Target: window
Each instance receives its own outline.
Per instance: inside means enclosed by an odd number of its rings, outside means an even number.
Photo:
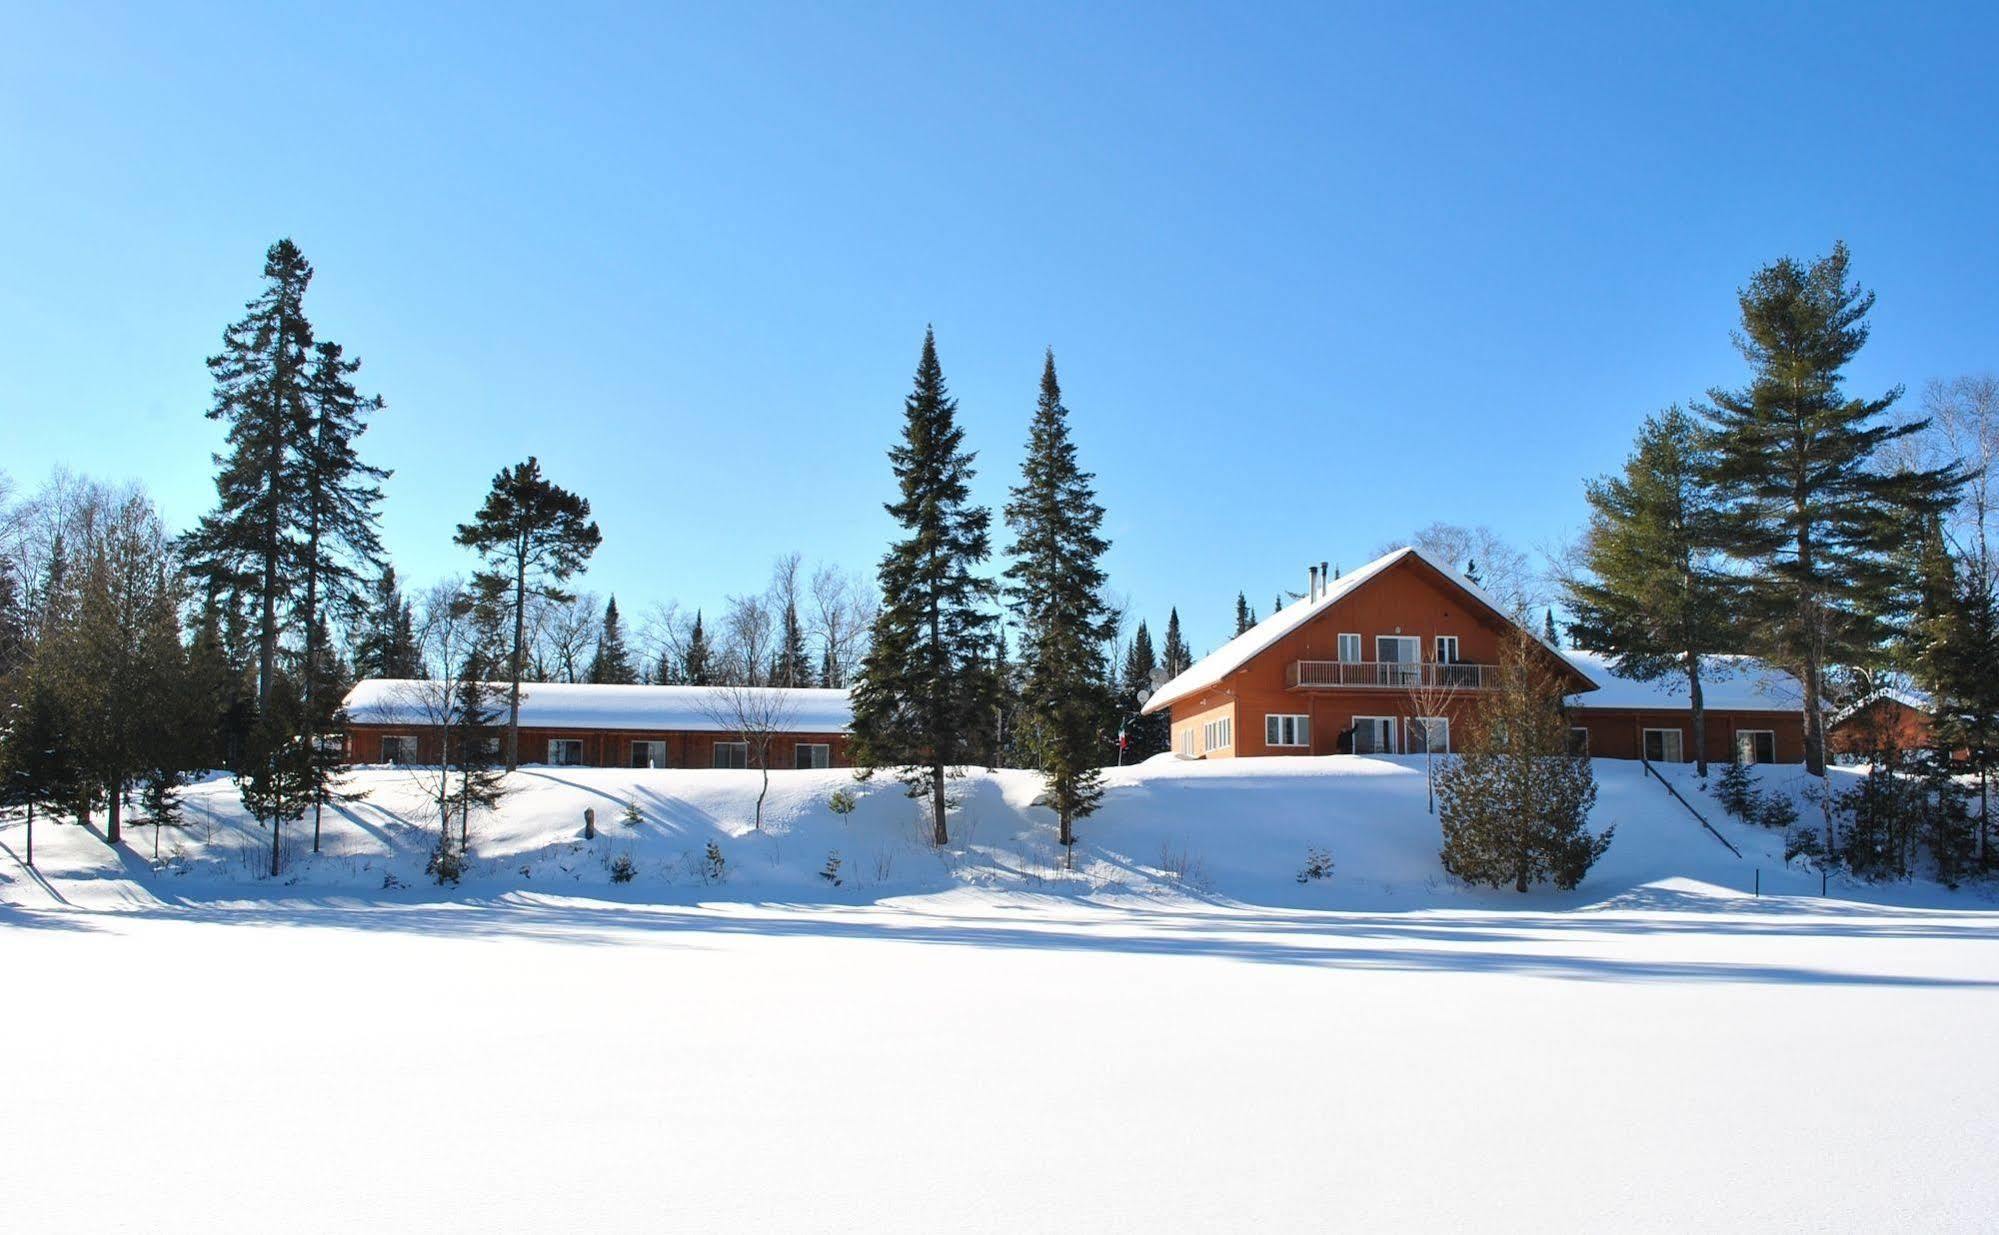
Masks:
[[[1643,758],[1650,762],[1675,763],[1683,762],[1682,732],[1678,729],[1648,729],[1643,730]]]
[[[1338,637],[1338,660],[1347,663],[1356,663],[1362,660],[1362,636],[1357,633],[1340,633]]]
[[[1775,750],[1774,731],[1762,730],[1742,730],[1735,733],[1736,761],[1745,764],[1774,763],[1776,759]]]
[[[1308,747],[1310,743],[1310,724],[1308,715],[1267,714],[1265,741],[1267,746],[1282,747]]]
[[[1181,738],[1180,747],[1181,753],[1184,757],[1191,758],[1195,756],[1195,734],[1193,726],[1189,725],[1181,731]]]
[[[663,740],[657,741],[636,740],[631,743],[631,768],[663,768],[667,767],[666,744]]]
[[[1356,716],[1354,720],[1353,743],[1353,753],[1358,755],[1395,753],[1395,740],[1396,726],[1394,718]]]
[[[1411,752],[1450,753],[1450,723],[1448,717],[1411,717],[1408,721],[1408,748]]]
[[[1584,757],[1589,756],[1589,730],[1582,726],[1571,726],[1568,733],[1568,753],[1573,756]]]
[[[580,766],[583,762],[583,742],[578,739],[549,739],[548,744],[547,762],[551,765],[560,766]]]
[[[1210,752],[1232,746],[1232,718],[1225,718],[1208,722],[1203,727],[1203,752]]]
[[[748,743],[739,741],[719,741],[714,744],[713,753],[713,767],[720,769],[744,769],[748,767]]]
[[[1435,642],[1435,658],[1438,664],[1455,664],[1459,662],[1459,636],[1437,636]]]
[[[417,740],[414,736],[404,736],[399,735],[382,737],[382,762],[389,764],[414,764],[418,761]]]
[[[825,769],[830,767],[830,743],[798,743],[795,747],[795,767],[799,769]]]
[[[1420,657],[1420,640],[1413,636],[1377,636],[1377,660],[1383,664],[1379,680],[1384,685],[1407,685],[1416,682],[1421,672]]]

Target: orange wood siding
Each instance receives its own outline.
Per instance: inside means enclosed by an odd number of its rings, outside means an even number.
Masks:
[[[573,739],[583,742],[583,767],[630,767],[632,758],[631,744],[642,741],[664,741],[668,768],[713,768],[714,743],[739,739],[727,734],[665,730],[659,731],[555,729],[522,726],[519,733],[521,763],[538,764],[546,762],[550,739]],[[424,726],[353,725],[347,729],[346,758],[351,763],[381,763],[384,736],[416,736],[419,762],[436,763],[440,751],[437,730]],[[830,766],[849,767],[848,735],[835,733],[818,734],[802,732],[777,735],[771,743],[771,764],[774,769],[794,768],[798,744],[828,744]]]
[[[1603,758],[1638,759],[1641,748],[1643,729],[1679,730],[1685,761],[1692,762],[1695,756],[1691,713],[1684,710],[1591,709],[1586,701],[1570,710],[1570,724],[1588,730],[1590,755]],[[1709,709],[1705,714],[1707,758],[1711,762],[1727,763],[1734,760],[1736,734],[1741,731],[1766,730],[1772,732],[1777,763],[1803,763],[1803,715],[1796,712],[1753,711]]]
[[[1932,725],[1928,715],[1895,699],[1881,698],[1862,706],[1830,727],[1828,735],[1829,744],[1834,753],[1860,757],[1893,748],[1906,752],[1927,749],[1932,741]]]

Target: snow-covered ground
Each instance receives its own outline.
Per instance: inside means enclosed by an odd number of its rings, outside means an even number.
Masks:
[[[0,827],[0,1055],[4,1230],[763,1230],[1988,1229],[1999,1204],[1999,1085],[1986,1059],[1999,1024],[1999,912],[1987,891],[1842,886],[1783,869],[1773,837],[1709,816],[1745,853],[1737,860],[1636,769],[1601,761],[1599,824],[1617,823],[1617,841],[1584,887],[1571,894],[1469,891],[1443,879],[1418,761],[1336,759],[1152,765],[1122,772],[1065,874],[1027,776],[974,776],[961,783],[960,846],[935,854],[896,785],[822,772],[777,775],[766,835],[747,832],[748,775],[536,769],[497,818],[474,821],[475,875],[454,892],[421,882],[427,838],[406,772],[362,772],[369,796],[328,817],[321,858],[294,853],[285,879],[257,878],[265,835],[234,812],[226,781],[193,792],[193,820],[154,867],[144,827],[117,856],[77,825],[37,826],[39,875],[20,868],[21,826]],[[1333,852],[1333,879],[1296,881],[1310,846]],[[696,857],[715,839],[730,872],[704,884]],[[860,797],[846,821],[824,807],[841,785]],[[838,888],[817,875],[833,848],[844,856]],[[613,885],[607,868],[627,851],[638,875]],[[585,803],[605,835],[580,840]]]

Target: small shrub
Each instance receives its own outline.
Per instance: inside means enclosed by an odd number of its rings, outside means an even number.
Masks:
[[[1799,812],[1789,794],[1779,793],[1761,794],[1755,805],[1755,822],[1773,830],[1788,832],[1798,822]]]
[[[829,810],[844,821],[856,808],[857,800],[853,793],[844,788],[834,790],[827,803]]]
[[[1732,761],[1721,774],[1713,795],[1726,813],[1735,818],[1746,821],[1752,819],[1756,811],[1758,794],[1748,765]]]
[[[1323,848],[1313,847],[1308,850],[1308,857],[1305,866],[1296,874],[1297,881],[1301,884],[1330,877],[1334,870],[1334,862],[1331,853]]]
[[[619,884],[631,882],[636,874],[636,866],[630,853],[620,853],[608,864],[611,881]]]
[[[1810,827],[1793,827],[1786,833],[1784,859],[1787,865],[1795,859],[1802,859],[1807,867],[1818,868],[1823,866],[1826,854],[1823,839],[1818,830]]]
[[[641,809],[636,801],[628,801],[622,815],[622,822],[629,827],[637,827],[645,822],[645,818]]]
[[[834,886],[840,886],[842,882],[841,872],[842,860],[837,851],[831,851],[825,864],[819,874],[821,878]]]
[[[727,870],[725,858],[717,842],[711,839],[707,843],[705,851],[699,867],[699,873],[704,884],[718,883],[724,880]]]
[[[459,882],[463,868],[463,855],[446,840],[441,838],[431,854],[426,869],[426,874],[432,877],[441,886],[447,884],[455,885]]]
[[[400,890],[407,886],[394,872],[385,872],[382,884],[383,890]]]

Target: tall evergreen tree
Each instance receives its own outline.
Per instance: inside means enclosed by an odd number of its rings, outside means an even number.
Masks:
[[[783,611],[779,645],[773,659],[770,675],[770,685],[782,687],[803,687],[811,684],[810,658],[795,603],[788,603]]]
[[[1142,619],[1127,650],[1121,674],[1120,693],[1127,745],[1124,753],[1127,761],[1138,763],[1169,748],[1168,718],[1165,714],[1141,715],[1141,707],[1154,688],[1153,676],[1159,667],[1147,625]]]
[[[1569,582],[1570,634],[1581,647],[1610,654],[1620,674],[1646,682],[1674,674],[1686,682],[1699,775],[1708,775],[1703,669],[1713,655],[1734,649],[1737,640],[1732,611],[1734,583],[1719,552],[1724,536],[1725,503],[1711,481],[1716,459],[1694,419],[1676,406],[1646,419],[1621,476],[1604,477],[1588,483],[1589,524],[1581,547],[1585,573]]]
[[[588,668],[587,679],[591,684],[633,684],[636,680],[636,673],[624,636],[614,594],[607,602],[595,652]]]
[[[1016,559],[1007,570],[1007,602],[1020,628],[1021,724],[1046,783],[1044,799],[1057,815],[1060,843],[1067,848],[1074,844],[1074,821],[1093,813],[1103,794],[1101,768],[1105,747],[1104,718],[1111,707],[1102,648],[1115,625],[1100,595],[1106,578],[1100,562],[1109,545],[1100,532],[1105,511],[1095,496],[1092,474],[1080,468],[1051,350],[1047,354],[1020,484],[1013,488],[1004,516],[1016,539],[1007,551]]]
[[[1552,646],[1560,647],[1560,636],[1551,606],[1544,611],[1544,619],[1542,635],[1543,639]]]
[[[472,522],[459,525],[455,540],[479,553],[487,564],[479,583],[497,595],[502,595],[513,626],[508,664],[509,694],[504,766],[510,771],[517,767],[520,694],[526,646],[526,610],[531,594],[563,602],[569,598],[558,585],[579,571],[601,543],[601,533],[590,517],[589,501],[545,479],[534,456],[495,475],[492,487]]]
[[[313,753],[303,737],[305,730],[303,690],[281,668],[251,729],[244,758],[235,778],[244,809],[271,831],[269,874],[276,878],[282,871],[282,826],[301,819],[313,805],[318,792]]]
[[[283,602],[299,581],[297,458],[311,415],[313,330],[304,313],[303,299],[314,271],[289,238],[270,247],[263,272],[267,288],[246,305],[246,316],[225,329],[223,350],[206,361],[215,382],[209,418],[227,422],[228,453],[216,457],[219,509],[204,517],[186,541],[193,570],[253,602],[256,612],[258,698],[266,704],[279,660]]]
[[[682,678],[687,684],[699,686],[715,685],[714,655],[705,631],[702,613],[697,610],[687,641],[682,666]]]
[[[1235,633],[1239,635],[1245,633],[1255,624],[1256,620],[1254,613],[1247,604],[1245,595],[1239,591],[1235,607]]]
[[[72,807],[82,793],[84,774],[77,761],[71,721],[55,683],[32,662],[17,672],[15,700],[6,716],[0,719],[0,802],[24,809],[26,829],[23,863],[32,869],[34,865],[34,827],[36,810],[54,811]]]
[[[362,610],[352,654],[356,677],[365,678],[412,679],[422,676],[421,657],[417,644],[413,606],[401,591],[393,566],[385,566],[370,590]]]
[[[1847,397],[1843,371],[1866,341],[1874,296],[1848,281],[1849,254],[1842,243],[1828,256],[1805,264],[1786,258],[1760,269],[1740,295],[1742,325],[1736,344],[1751,368],[1750,384],[1738,391],[1715,389],[1702,412],[1712,426],[1717,454],[1715,477],[1735,497],[1724,525],[1729,552],[1750,563],[1742,625],[1755,633],[1760,654],[1795,673],[1802,685],[1807,771],[1823,776],[1825,764],[1823,697],[1828,665],[1873,660],[1888,635],[1882,618],[1895,580],[1886,555],[1924,516],[1947,507],[1964,477],[1952,468],[1885,472],[1874,462],[1885,444],[1921,430],[1926,422],[1891,424],[1883,415],[1901,394],[1899,387],[1871,400]]]
[[[1169,611],[1169,617],[1161,652],[1161,663],[1168,680],[1186,671],[1192,664],[1191,651],[1183,637],[1176,607]]]
[[[1930,697],[1935,761],[1957,774],[1975,776],[1978,805],[1972,855],[1982,868],[1993,864],[1994,854],[1989,828],[1992,770],[1999,753],[1999,591],[1992,576],[1982,565],[1983,555],[1974,552],[1951,568],[1948,599],[1926,605],[1916,627],[1917,645],[1913,677]]]
[[[987,662],[991,649],[993,583],[973,572],[990,554],[990,512],[970,502],[974,455],[962,449],[963,437],[937,356],[933,333],[927,329],[912,393],[906,398],[903,440],[889,452],[900,497],[885,507],[904,532],[882,559],[878,573],[882,603],[853,700],[854,749],[866,767],[896,767],[913,796],[929,796],[935,844],[948,844],[946,779],[976,753],[968,743],[992,708],[992,678]]]

